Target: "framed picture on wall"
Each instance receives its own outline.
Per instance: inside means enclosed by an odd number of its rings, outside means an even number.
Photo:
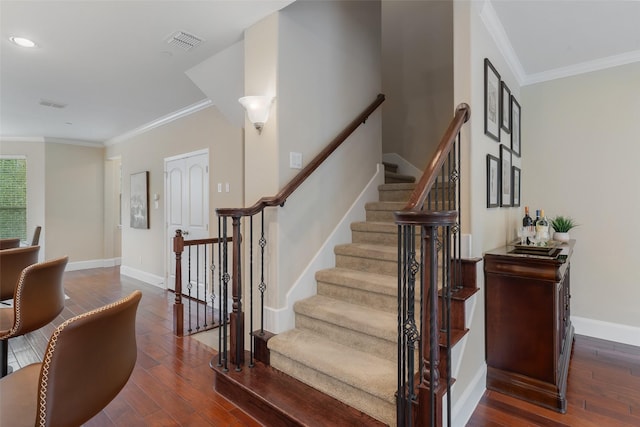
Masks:
[[[511,92],[507,85],[506,85],[504,81],[501,84],[500,106],[501,128],[507,133],[511,132]]]
[[[516,207],[520,207],[520,198],[521,186],[520,188],[521,180],[521,169],[513,165],[512,170],[512,190],[513,194],[512,199],[512,206]]]
[[[507,207],[512,205],[512,154],[511,150],[502,144],[500,147],[500,206]]]
[[[149,172],[147,171],[132,174],[130,180],[130,227],[138,229],[149,229],[148,208],[148,182]]]
[[[499,207],[499,184],[500,174],[499,159],[494,156],[487,154],[486,162],[487,168],[487,181],[486,185],[487,203],[487,208]]]
[[[514,96],[511,96],[511,123],[512,127],[511,140],[511,149],[516,156],[521,157],[521,109],[520,105],[517,101]]]
[[[500,76],[487,57],[485,58],[484,81],[484,100],[485,104],[484,119],[484,131],[486,135],[499,142],[500,142],[500,131],[501,127],[500,120]]]

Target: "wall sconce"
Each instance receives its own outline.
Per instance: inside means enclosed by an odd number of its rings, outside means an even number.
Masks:
[[[268,118],[271,106],[274,98],[267,96],[244,96],[237,101],[245,108],[248,118],[260,134],[262,129]]]

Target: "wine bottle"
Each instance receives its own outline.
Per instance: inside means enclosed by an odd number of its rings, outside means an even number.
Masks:
[[[525,205],[525,215],[522,220],[522,226],[531,231],[533,230],[533,220],[530,215],[529,212],[529,207]],[[529,237],[526,237],[526,239],[525,243],[528,245],[531,243]]]
[[[536,210],[536,217],[534,221],[533,222],[533,226],[535,227],[540,219],[540,210]]]
[[[530,216],[529,211],[529,207],[527,206],[525,206],[525,215],[522,220],[522,223],[523,227],[529,227],[533,226],[533,220]]]

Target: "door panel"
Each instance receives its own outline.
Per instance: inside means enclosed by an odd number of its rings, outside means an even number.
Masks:
[[[208,152],[204,152],[165,160],[167,219],[167,232],[168,242],[167,246],[168,266],[167,283],[169,289],[175,290],[175,255],[173,251],[173,238],[178,229],[182,230],[185,240],[201,239],[209,237],[209,216],[208,212],[209,202],[208,198],[209,194]],[[197,253],[193,250],[190,257],[186,246],[182,259],[182,290],[185,295],[189,295],[189,283],[191,287],[191,296],[203,300],[209,300],[210,290],[204,288],[210,288],[210,277],[205,277],[208,273],[205,257],[204,253]],[[191,275],[188,267],[191,262]]]

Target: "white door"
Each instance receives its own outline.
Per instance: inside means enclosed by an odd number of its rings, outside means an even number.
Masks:
[[[185,240],[209,238],[209,174],[208,165],[209,157],[208,150],[196,152],[165,159],[165,193],[167,224],[167,251],[168,261],[167,284],[169,289],[175,290],[175,255],[173,251],[173,238],[178,229],[182,230]],[[202,300],[208,299],[204,285],[205,281],[203,275],[207,273],[203,253],[198,257],[192,250],[191,261],[191,295]],[[183,294],[188,294],[189,279],[187,246],[182,257],[182,286]],[[199,271],[195,270],[197,257],[199,259]],[[207,277],[207,287],[211,286]]]

